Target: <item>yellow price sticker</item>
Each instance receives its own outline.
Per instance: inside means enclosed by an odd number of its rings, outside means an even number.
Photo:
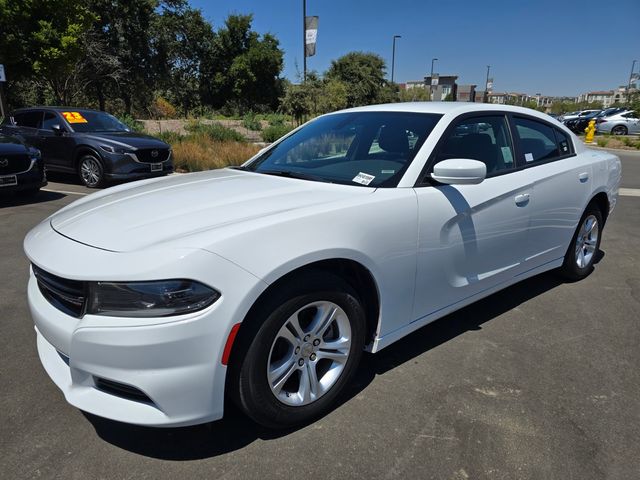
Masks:
[[[88,123],[88,121],[78,112],[62,112],[62,114],[67,122],[71,124],[76,123]]]

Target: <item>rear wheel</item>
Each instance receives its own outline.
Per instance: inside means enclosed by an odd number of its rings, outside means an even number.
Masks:
[[[88,154],[81,158],[78,165],[78,169],[81,181],[86,186],[90,188],[97,188],[104,185],[104,169],[99,159],[94,154]]]
[[[613,127],[612,131],[611,131],[613,135],[627,135],[628,133],[627,129],[626,127],[622,125],[618,125],[618,126]]]
[[[596,205],[592,203],[586,209],[579,223],[567,252],[562,266],[559,272],[566,278],[573,280],[579,280],[588,276],[592,270],[600,244],[603,224],[603,218],[601,210]]]
[[[238,370],[235,385],[235,397],[242,410],[257,422],[270,428],[284,428],[308,422],[328,411],[355,372],[363,351],[365,326],[364,311],[353,289],[339,277],[321,274],[289,285],[279,290],[270,302],[271,307],[264,308],[255,318],[259,325],[257,332],[248,345]]]

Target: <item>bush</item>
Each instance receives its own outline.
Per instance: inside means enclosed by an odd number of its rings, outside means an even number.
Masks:
[[[270,126],[278,126],[283,125],[287,122],[287,117],[281,114],[277,114],[273,113],[275,114],[270,114],[264,115],[264,119],[268,122]]]
[[[195,121],[191,121],[184,127],[189,133],[194,134],[208,136],[211,140],[224,142],[225,141],[246,142],[246,140],[243,135],[232,129],[216,123],[212,124],[206,124]]]
[[[135,119],[134,117],[128,114],[123,114],[118,117],[118,120],[129,128],[133,132],[143,133],[144,129],[143,124]]]
[[[226,141],[216,141],[205,135],[196,134],[183,138],[176,143],[172,144],[174,168],[179,171],[186,171],[191,172],[221,168],[232,165],[240,165],[257,153],[261,147],[244,142]]]
[[[245,114],[243,118],[242,123],[244,127],[250,130],[256,131],[260,131],[262,128],[260,121],[257,117],[253,112],[248,112],[250,113]]]
[[[607,137],[603,138],[598,138],[597,141],[597,145],[600,147],[606,147],[609,141],[609,138],[605,138]]]
[[[161,119],[168,118],[175,118],[177,114],[176,108],[168,101],[160,96],[154,97],[154,99],[150,107],[150,112],[153,117]]]
[[[293,128],[291,125],[272,125],[264,129],[262,133],[262,137],[264,141],[270,143],[275,141],[290,132]]]
[[[156,133],[151,135],[171,145],[180,142],[183,136],[179,133],[174,131],[163,131],[165,132]]]

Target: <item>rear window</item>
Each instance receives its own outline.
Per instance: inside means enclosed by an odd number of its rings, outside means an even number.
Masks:
[[[525,165],[549,161],[557,158],[566,156],[572,154],[572,145],[569,136],[565,133],[541,122],[525,118],[515,117],[514,121],[520,142],[522,161]]]

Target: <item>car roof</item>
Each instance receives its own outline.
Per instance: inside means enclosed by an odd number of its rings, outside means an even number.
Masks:
[[[488,103],[462,102],[402,102],[394,103],[356,107],[327,114],[329,115],[348,112],[404,112],[460,115],[461,114],[469,113],[496,112],[494,111],[517,113],[538,117],[547,121],[554,119],[547,114],[538,111],[523,107]]]
[[[60,106],[35,106],[33,107],[27,107],[16,109],[14,113],[31,111],[38,110],[49,110],[58,112],[69,111],[86,111],[99,112],[101,111],[89,108],[78,107]]]

